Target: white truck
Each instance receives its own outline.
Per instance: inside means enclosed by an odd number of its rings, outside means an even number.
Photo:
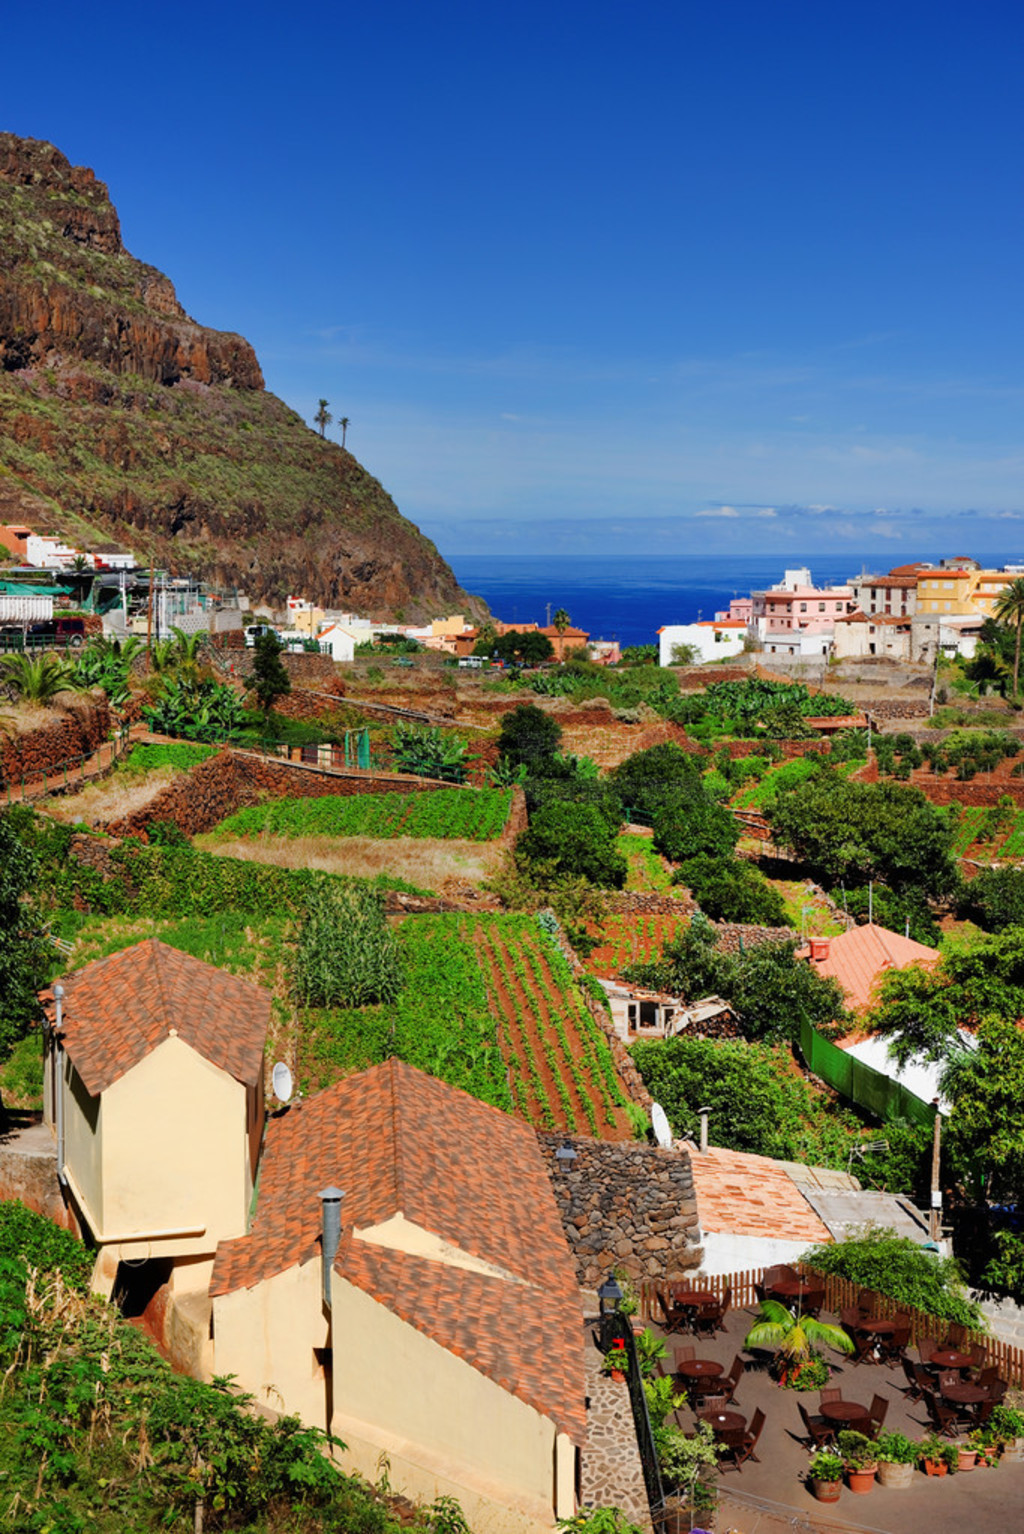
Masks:
[[[24,624],[41,621],[50,621],[53,617],[53,596],[48,594],[32,594],[0,593],[0,623],[5,625]]]

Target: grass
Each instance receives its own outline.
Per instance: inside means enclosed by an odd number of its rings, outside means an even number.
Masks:
[[[296,869],[306,868],[355,877],[390,880],[390,886],[417,894],[430,894],[452,880],[477,884],[494,876],[501,861],[501,848],[496,844],[452,840],[438,841],[422,838],[394,838],[383,840],[358,837],[336,838],[263,835],[257,839],[222,840],[219,832],[195,838],[194,845],[219,857]]]
[[[616,839],[616,848],[627,860],[626,889],[645,892],[672,893],[671,872],[664,860],[654,849],[652,838],[632,833],[622,833]]]
[[[216,832],[242,837],[267,832],[286,837],[363,837],[378,840],[401,837],[448,840],[489,841],[499,837],[507,820],[512,799],[511,790],[444,790],[407,794],[393,793],[273,800],[237,811],[220,824]]]
[[[159,768],[168,767],[183,771],[188,770],[217,753],[219,747],[181,742],[171,743],[137,743],[119,766],[119,771],[135,774],[144,774]]]
[[[809,934],[828,937],[841,935],[846,929],[846,924],[834,917],[820,894],[808,889],[801,880],[770,879],[766,880],[782,897],[785,905],[787,918],[797,934],[803,929]],[[804,908],[810,906],[805,918]]]
[[[172,766],[163,766],[148,772],[143,777],[139,773],[123,774],[116,772],[105,778],[89,783],[76,794],[50,797],[47,802],[47,813],[66,823],[80,820],[92,825],[116,820],[144,809],[179,774]]]
[[[10,1056],[0,1068],[0,1098],[7,1108],[26,1110],[41,1110],[43,1103],[43,1074],[42,1029],[34,1029],[31,1033],[17,1042]]]

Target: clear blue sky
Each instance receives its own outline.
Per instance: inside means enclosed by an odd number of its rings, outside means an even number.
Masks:
[[[1,127],[50,141],[108,181],[131,251],[165,270],[199,322],[244,333],[257,348],[269,386],[309,419],[321,394],[350,421],[349,446],[444,551],[814,552],[891,546],[896,561],[928,547],[1024,555],[1021,70],[1024,12],[1019,3],[871,0],[641,3],[410,0],[296,9],[262,3],[56,4],[42,12],[21,6],[5,15]]]

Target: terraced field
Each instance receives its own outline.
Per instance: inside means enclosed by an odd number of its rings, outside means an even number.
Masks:
[[[678,935],[688,924],[688,916],[681,912],[679,916],[617,913],[603,918],[600,929],[594,929],[595,936],[599,930],[605,940],[592,951],[586,963],[589,972],[598,976],[609,977],[617,975],[630,965],[659,958],[666,942]]]
[[[266,833],[288,836],[363,837],[375,839],[413,838],[488,841],[500,836],[508,817],[512,799],[511,790],[438,789],[434,791],[408,794],[393,793],[275,799],[237,811],[217,826],[216,835],[254,836]]]

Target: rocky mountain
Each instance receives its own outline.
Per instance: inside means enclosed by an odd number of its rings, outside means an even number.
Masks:
[[[241,587],[253,598],[280,603],[289,592],[384,619],[401,614],[410,619],[459,610],[481,615],[484,604],[465,595],[437,551],[350,453],[322,438],[265,387],[257,356],[242,336],[205,329],[185,313],[167,276],[128,254],[105,184],[47,143],[0,133],[0,521],[20,520],[85,543],[118,541],[173,572],[193,571],[216,584]]]

